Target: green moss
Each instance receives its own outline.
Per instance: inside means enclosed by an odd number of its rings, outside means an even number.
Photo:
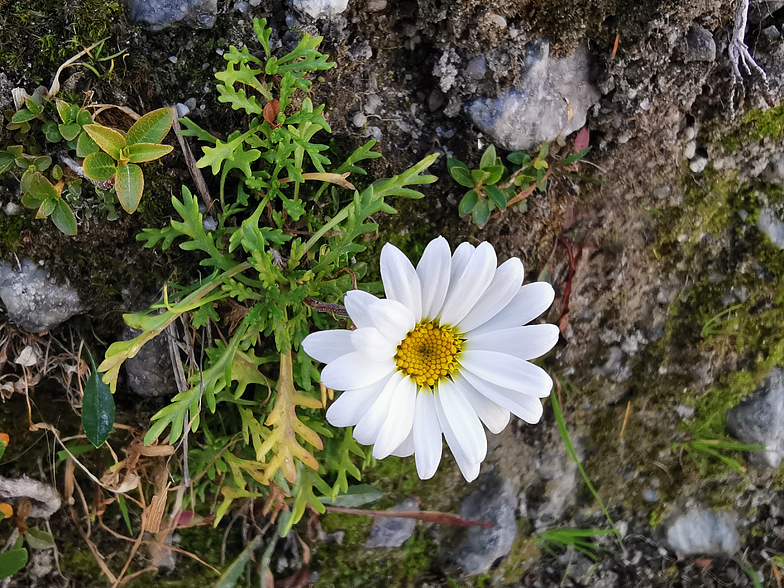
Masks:
[[[758,141],[766,137],[777,139],[784,134],[784,103],[774,108],[753,110],[747,113],[738,127],[723,137],[719,142],[727,151],[733,151],[739,147],[745,142],[751,142]]]
[[[28,221],[24,215],[10,216],[0,212],[0,250],[7,252],[14,250],[19,242],[20,238],[20,234],[23,229],[27,227]]]

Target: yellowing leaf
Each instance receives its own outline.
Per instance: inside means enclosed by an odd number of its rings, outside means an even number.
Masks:
[[[168,133],[173,123],[174,111],[170,108],[163,108],[148,113],[140,118],[129,130],[126,136],[127,144],[130,145],[141,143],[160,143]]]
[[[83,170],[86,176],[93,181],[102,182],[106,181],[114,177],[116,170],[116,163],[114,159],[106,153],[102,152],[95,152],[86,156],[83,163]]]
[[[115,187],[119,202],[125,211],[131,214],[135,211],[139,204],[143,192],[144,184],[144,180],[142,170],[138,165],[132,164],[121,164],[117,166]]]
[[[90,124],[83,127],[97,145],[117,161],[120,157],[120,150],[126,146],[126,140],[121,133],[113,129],[97,124]]]
[[[296,467],[295,458],[314,470],[318,470],[318,463],[313,455],[297,442],[296,435],[300,436],[309,444],[319,450],[323,448],[322,440],[315,432],[299,420],[296,414],[296,406],[312,408],[321,407],[320,400],[299,394],[294,387],[291,350],[280,355],[280,374],[278,383],[276,404],[264,424],[273,428],[272,433],[257,451],[257,458],[260,462],[269,451],[274,451],[274,455],[267,465],[264,475],[264,481],[266,485],[278,469],[282,470],[285,477],[291,483],[296,483]]]
[[[129,161],[132,163],[141,163],[155,160],[169,153],[173,150],[173,146],[150,143],[137,143],[128,146]]]

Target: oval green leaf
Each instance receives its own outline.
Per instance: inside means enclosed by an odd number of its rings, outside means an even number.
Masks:
[[[56,207],[54,209],[51,215],[51,219],[55,225],[60,231],[69,236],[73,236],[77,234],[77,225],[75,217],[72,211],[65,200],[58,198]]]
[[[87,352],[91,367],[91,373],[85,386],[82,404],[82,423],[88,440],[96,447],[100,447],[109,436],[112,430],[115,420],[115,402],[109,386],[103,382],[102,378],[96,367],[92,353]]]
[[[460,216],[464,216],[473,210],[476,205],[478,201],[478,193],[474,190],[469,190],[464,196],[459,204],[458,211]]]
[[[94,123],[91,114],[85,108],[80,108],[76,114],[75,121],[78,125],[82,126]]]
[[[506,198],[502,191],[493,185],[486,185],[485,188],[485,192],[490,200],[498,209],[502,210],[506,210]]]
[[[169,153],[173,150],[173,146],[151,143],[136,143],[128,146],[129,163],[141,163],[155,160]]]
[[[100,150],[99,146],[95,143],[85,131],[79,134],[77,141],[76,148],[77,156],[83,158]]]
[[[173,123],[174,111],[170,108],[163,108],[148,113],[140,118],[129,130],[126,136],[127,144],[146,143],[160,143],[168,133]]]
[[[13,123],[22,123],[33,119],[37,117],[36,114],[26,109],[23,109],[13,114],[11,121]]]
[[[470,174],[473,182],[473,186],[479,186],[486,183],[491,174],[488,172],[481,170],[472,170]]]
[[[38,210],[36,215],[36,219],[42,219],[47,217],[52,214],[57,204],[58,199],[54,198],[50,198],[43,201]]]
[[[32,166],[33,164],[38,171],[43,171],[49,168],[52,162],[52,158],[49,156],[37,156],[33,161]]]
[[[482,156],[480,162],[480,169],[487,170],[490,166],[494,166],[496,163],[496,151],[494,145],[492,144],[487,147]]]
[[[0,175],[4,174],[8,170],[15,165],[15,158],[13,154],[6,151],[0,151]]]
[[[117,170],[117,167],[114,159],[104,152],[97,152],[86,156],[83,163],[83,170],[86,176],[90,179],[97,182],[106,181],[114,177]]]
[[[465,187],[473,188],[475,184],[474,183],[471,177],[471,173],[467,168],[456,166],[449,170],[450,174],[457,183]]]
[[[68,124],[62,124],[58,125],[58,129],[61,135],[68,141],[75,139],[82,130],[79,124],[73,123]]]
[[[0,579],[4,579],[9,577],[21,570],[26,566],[29,557],[26,549],[22,548],[15,548],[0,555]]]
[[[144,184],[144,180],[141,168],[137,165],[133,164],[119,165],[117,169],[115,185],[116,192],[121,205],[126,212],[132,214],[137,208],[143,192]]]
[[[485,183],[488,184],[494,184],[498,182],[506,171],[505,167],[503,165],[491,166],[483,170],[490,174]]]
[[[56,108],[60,117],[64,124],[69,124],[73,122],[74,118],[72,112],[72,105],[62,100],[56,100]]]
[[[482,199],[473,210],[472,214],[474,222],[481,227],[486,224],[489,219],[490,214],[490,210],[489,201],[485,199]]]
[[[97,124],[90,124],[83,127],[83,128],[98,146],[115,159],[119,159],[120,150],[126,146],[126,138],[116,130]]]
[[[58,199],[59,196],[53,185],[49,182],[45,176],[39,172],[34,172],[30,177],[26,192],[41,202],[48,199]]]
[[[53,547],[55,544],[54,538],[51,534],[34,527],[29,527],[25,535],[25,539],[27,543],[31,548],[40,550],[41,549],[47,549]]]

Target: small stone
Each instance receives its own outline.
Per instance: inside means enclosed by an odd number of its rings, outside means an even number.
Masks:
[[[757,224],[757,228],[767,236],[773,244],[784,250],[784,223],[774,211],[768,207],[764,207],[759,214]]]
[[[696,155],[692,160],[689,167],[692,172],[696,173],[700,173],[705,170],[709,162],[708,158],[700,155]]]
[[[716,45],[712,33],[697,23],[692,23],[687,34],[687,45],[688,49],[686,61],[694,61],[713,62],[716,58]]]
[[[501,29],[507,29],[507,21],[502,15],[496,14],[492,14],[490,17],[490,22],[497,27]]]
[[[383,104],[381,98],[376,94],[371,94],[367,96],[367,98],[364,107],[364,112],[369,115],[374,114],[378,114],[378,112],[381,108]]]
[[[486,520],[495,524],[492,528],[470,527],[453,528],[446,532],[450,534],[441,545],[443,551],[470,575],[486,573],[496,561],[508,554],[517,535],[517,527],[515,513],[517,502],[517,494],[512,484],[507,480],[500,478],[494,473],[487,473],[480,478],[479,488],[461,502],[461,516]]]
[[[434,88],[429,95],[427,99],[428,107],[431,112],[434,112],[441,108],[444,104],[443,95],[439,90]]]
[[[368,12],[379,12],[385,10],[387,6],[387,0],[368,0],[367,7]]]
[[[15,216],[21,214],[23,210],[21,206],[14,202],[8,202],[5,206],[4,211],[6,215],[11,216]]]
[[[658,199],[663,199],[668,197],[671,193],[671,187],[667,185],[657,187],[654,191],[654,196]]]
[[[245,13],[249,9],[250,5],[247,1],[241,0],[239,1],[234,4],[233,9],[241,13]]]
[[[690,126],[688,126],[683,129],[683,136],[686,141],[690,141],[695,138],[696,134],[694,127]]]
[[[364,127],[367,123],[367,116],[361,112],[357,112],[353,117],[352,122],[355,127],[360,128]]]
[[[643,498],[646,502],[653,503],[658,502],[659,498],[658,493],[655,489],[645,489],[643,492]]]
[[[177,392],[166,333],[162,333],[145,344],[134,357],[126,360],[124,364],[129,388],[138,395],[146,398],[172,396]],[[131,340],[143,332],[127,326],[122,334],[121,340],[126,341]]]
[[[706,509],[696,509],[682,515],[669,525],[667,532],[667,540],[671,549],[681,556],[701,555],[730,558],[738,551],[740,540],[734,521],[729,513],[723,512],[718,514]]]
[[[486,58],[481,54],[480,56],[474,57],[468,64],[466,68],[466,74],[471,78],[475,80],[481,80],[486,74]]]
[[[178,60],[177,56],[173,55],[171,56],[169,56],[168,59],[171,63],[175,64],[179,61]]]
[[[189,114],[190,110],[184,103],[178,103],[177,102],[176,107],[177,116],[180,118],[187,116]]]
[[[257,7],[261,5],[261,1],[263,0],[249,0],[249,3],[251,7]]]
[[[184,104],[188,109],[193,110],[196,106],[196,99],[192,97],[191,97],[184,102]]]
[[[348,4],[348,0],[289,0],[290,5],[301,13],[306,14],[312,18],[316,19],[323,18],[331,18],[341,13],[346,10]]]
[[[395,548],[400,547],[413,535],[416,524],[416,519],[400,518],[380,518],[375,521],[371,529],[369,538],[365,544],[365,548]],[[419,505],[416,500],[408,498],[391,509],[393,512],[404,512],[419,511]]]
[[[750,463],[761,468],[777,468],[784,458],[784,369],[776,366],[766,380],[754,393],[728,412],[727,419],[727,430],[730,435],[744,443],[760,443],[765,445],[766,450],[762,452],[750,452],[747,458]]]
[[[781,37],[781,33],[775,25],[771,25],[763,29],[762,33],[770,39],[774,40]]]
[[[697,146],[697,142],[692,140],[687,142],[684,148],[683,154],[685,158],[690,160],[695,157]]]
[[[58,326],[72,316],[84,310],[76,291],[67,285],[60,286],[50,280],[46,271],[40,268],[32,260],[24,259],[18,272],[13,267],[0,262],[0,297],[5,305],[9,320],[28,332],[39,332],[48,331]]]
[[[217,0],[128,0],[127,4],[128,12],[132,21],[146,25],[151,31],[160,31],[180,21],[194,28],[211,28],[217,16],[218,5]]]
[[[215,231],[218,225],[216,219],[210,217],[206,217],[203,221],[203,228],[207,231]]]
[[[369,42],[366,40],[350,48],[348,52],[348,56],[353,60],[362,62],[369,60],[372,56],[373,52]]]

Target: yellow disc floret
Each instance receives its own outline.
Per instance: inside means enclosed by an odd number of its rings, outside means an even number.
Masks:
[[[395,359],[398,368],[412,377],[419,387],[434,386],[438,380],[450,374],[458,368],[457,357],[463,346],[463,341],[455,330],[429,321],[419,323],[413,330],[409,332],[398,347]]]

